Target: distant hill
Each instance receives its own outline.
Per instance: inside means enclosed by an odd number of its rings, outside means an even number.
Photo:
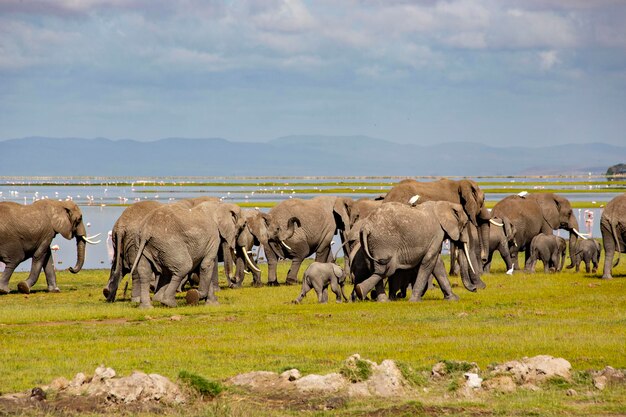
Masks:
[[[464,142],[422,146],[396,143],[364,136],[288,136],[262,143],[256,142],[234,142],[219,138],[197,139],[170,138],[149,142],[125,140],[32,137],[0,141],[0,176],[262,176],[385,176],[447,175],[452,176],[508,175],[604,173],[609,166],[626,159],[626,147],[597,143],[536,147],[496,147]]]

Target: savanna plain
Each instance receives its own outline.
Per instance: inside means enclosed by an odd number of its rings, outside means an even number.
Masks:
[[[114,303],[106,303],[101,292],[108,279],[108,270],[84,270],[77,275],[58,271],[60,294],[47,294],[43,277],[28,296],[16,292],[0,297],[0,394],[28,390],[61,376],[70,379],[78,372],[90,373],[101,364],[114,368],[119,375],[128,375],[134,370],[161,374],[178,383],[185,372],[216,382],[224,388],[218,395],[203,396],[190,388],[195,400],[182,405],[153,409],[117,408],[110,413],[129,415],[245,416],[249,415],[374,416],[417,415],[610,416],[626,415],[626,387],[619,385],[601,391],[593,387],[590,371],[610,367],[626,369],[626,259],[613,270],[613,280],[599,280],[601,270],[596,274],[576,273],[570,268],[554,274],[516,272],[513,276],[506,275],[504,264],[496,254],[491,273],[483,277],[488,287],[475,293],[466,292],[458,277],[450,277],[459,302],[445,302],[438,288],[430,289],[420,304],[404,300],[385,303],[367,301],[337,304],[332,293],[328,304],[318,304],[313,291],[298,306],[290,303],[300,292],[299,286],[253,288],[248,277],[242,289],[229,289],[222,277],[218,306],[187,306],[182,293],[175,309],[159,307],[143,311],[130,302],[130,289]],[[257,369],[278,372],[296,367],[304,374],[337,372],[346,358],[355,353],[378,363],[385,359],[395,359],[413,388],[411,397],[400,399],[377,399],[287,398],[279,392],[264,398],[224,384],[228,378]],[[573,379],[548,381],[539,391],[525,390],[471,397],[462,395],[457,380],[435,381],[428,376],[433,365],[441,360],[474,362],[483,370],[494,364],[542,354],[565,358],[573,365]],[[16,412],[25,415],[64,415],[62,410],[30,408]],[[290,263],[280,262],[278,276],[283,283]],[[13,274],[12,285],[26,278],[26,273]],[[260,264],[265,282],[266,264]],[[346,294],[353,288],[347,283]]]

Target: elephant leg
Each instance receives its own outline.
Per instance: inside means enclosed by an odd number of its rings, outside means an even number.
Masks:
[[[588,259],[586,259],[585,262],[585,270],[588,275],[591,271],[591,261]]]
[[[318,295],[318,302],[320,303],[324,303],[324,304],[328,302],[328,286],[326,285],[320,288],[321,291]]]
[[[133,286],[135,283],[135,279],[139,284],[139,298],[140,303],[139,307],[145,309],[153,307],[151,302],[150,295],[150,283],[153,276],[153,272],[148,261],[143,257],[142,257],[137,265],[136,269],[133,273]],[[137,277],[134,277],[136,273]]]
[[[218,265],[217,256],[215,259],[215,265],[212,271],[211,280],[213,284],[214,293],[220,291],[219,282],[218,269]],[[231,276],[227,275],[227,281],[230,282],[230,277]]]
[[[487,254],[487,259],[483,266],[483,272],[488,273],[490,273],[490,269],[493,256],[493,252],[489,251],[488,256]],[[500,252],[501,254],[503,253],[501,252]]]
[[[54,262],[53,257],[51,251],[48,252],[50,253],[46,256],[46,260],[44,266],[44,275],[45,273],[48,288],[48,292],[61,292],[57,285],[56,278],[56,273],[54,269]]]
[[[445,300],[456,301],[460,299],[452,290],[452,288],[446,273],[445,267],[441,258],[441,256],[439,256],[436,262],[434,269],[432,273],[437,281],[442,292]]]
[[[521,268],[519,264],[519,248],[518,246],[514,246],[510,248],[509,247],[509,251],[512,263],[514,270],[521,270]]]
[[[457,261],[457,250],[458,250],[456,246],[453,242],[450,241],[450,265],[449,274],[450,276],[454,276],[458,275],[459,272],[457,266],[458,262]]]
[[[324,263],[331,262],[333,261],[332,256],[331,248],[330,245],[327,245],[322,248],[321,248],[316,252],[315,261]]]
[[[287,275],[286,281],[286,285],[293,285],[298,283],[298,278],[297,280],[299,270],[301,265],[303,261],[303,259],[295,258],[293,259],[292,260],[291,265]]]
[[[177,304],[175,299],[177,290],[180,283],[183,278],[182,276],[173,275],[170,282],[160,288],[154,296],[155,300],[168,307],[176,307]]]
[[[605,253],[605,257],[603,267],[603,272],[602,279],[612,279],[612,270],[613,260],[616,249],[616,243],[613,236],[609,226],[601,222],[601,232]]]
[[[409,300],[410,302],[414,302],[421,301],[422,297],[427,290],[428,286],[428,281],[435,268],[438,256],[433,259],[427,259],[425,256],[418,270],[417,277],[415,283],[413,287],[411,296]]]
[[[0,294],[8,294],[10,290],[8,284],[11,276],[16,266],[17,265],[10,265],[6,264],[3,272],[0,278]]]
[[[234,281],[229,281],[229,288],[240,288],[242,285],[245,278],[245,262],[239,255],[235,261],[235,277]],[[237,248],[238,251],[242,250],[241,248]]]
[[[377,273],[373,273],[370,277],[366,279],[362,282],[356,285],[354,289],[357,297],[361,300],[364,300],[365,298],[374,287],[377,287],[377,292],[379,288],[378,285],[382,282],[383,276]],[[384,282],[382,288],[384,293]]]
[[[295,303],[300,303],[306,295],[312,288],[309,284],[309,279],[305,276],[303,279],[301,294],[292,302]]]
[[[133,273],[131,277],[132,281],[131,302],[134,302],[139,303],[141,300],[141,285],[140,276],[138,272],[139,271],[133,271]]]
[[[265,247],[265,251],[268,267],[268,286],[278,286],[279,284],[277,278],[277,267],[278,259],[276,255],[270,247]]]
[[[49,248],[44,254],[33,258],[30,272],[29,277],[24,281],[18,283],[18,288],[19,292],[26,294],[30,293],[30,290],[37,281],[46,260],[46,253],[51,252]]]
[[[331,289],[336,296],[336,302],[338,303],[342,303],[343,299],[341,289],[339,284],[336,279],[332,279],[330,284],[331,288]]]

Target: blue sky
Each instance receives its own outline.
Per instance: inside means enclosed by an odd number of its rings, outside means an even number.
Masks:
[[[221,137],[232,140],[262,141],[293,134],[366,135],[403,143],[431,144],[440,142],[469,141],[501,146],[596,142],[626,144],[626,0],[462,0],[458,1],[342,0],[233,0],[229,1],[197,0],[0,0],[0,139],[39,135],[45,136],[151,140],[167,137]]]

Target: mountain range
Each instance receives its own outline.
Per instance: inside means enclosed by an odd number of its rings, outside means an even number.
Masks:
[[[497,147],[465,142],[424,145],[402,144],[364,136],[308,136],[283,137],[265,142],[239,142],[216,138],[199,139],[169,138],[150,142],[130,140],[30,137],[0,141],[0,176],[429,176],[533,175],[605,173],[609,166],[626,161],[626,147],[599,143],[573,144],[537,147],[514,146]]]

